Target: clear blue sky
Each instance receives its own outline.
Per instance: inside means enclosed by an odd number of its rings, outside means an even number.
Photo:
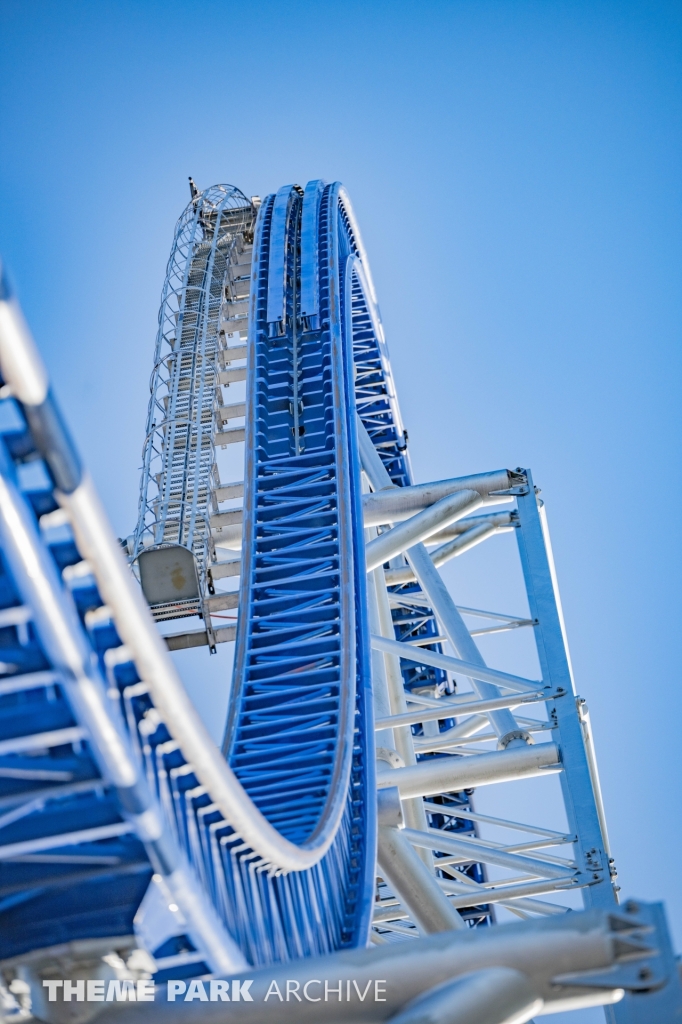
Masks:
[[[681,66],[682,8],[679,3],[527,0],[276,2],[3,0],[0,12],[0,243],[70,419],[120,534],[130,532],[135,518],[139,462],[158,300],[175,221],[188,199],[187,174],[201,186],[231,182],[251,196],[318,176],[344,181],[353,197],[377,283],[417,479],[517,465],[531,465],[547,503],[578,684],[592,710],[609,822],[625,893],[665,898],[682,948],[682,894],[678,864],[680,840],[680,446]]]

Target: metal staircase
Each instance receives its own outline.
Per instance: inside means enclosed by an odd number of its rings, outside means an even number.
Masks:
[[[223,389],[245,380],[246,338],[255,206],[235,188],[218,186],[195,196],[177,225],[162,296],[144,448],[138,526],[128,545],[156,621],[201,616],[205,628],[186,631],[168,639],[170,650],[234,640],[234,627],[212,622],[212,615],[234,607],[229,598],[214,596],[219,570],[210,573],[220,543],[241,546],[241,510],[219,512],[219,504],[241,494],[241,485],[221,486],[216,449],[244,441],[244,427],[230,424],[244,417],[244,402],[223,403]]]
[[[6,277],[0,290],[0,647],[0,1017],[56,1021],[42,994],[42,980],[87,969],[92,977],[179,979],[250,974],[257,986],[283,969],[303,981],[382,969],[393,987],[388,998],[361,1009],[365,1020],[415,1024],[426,1010],[453,1024],[529,1019],[535,1013],[603,1003],[618,1024],[679,1020],[682,997],[661,911],[631,903],[619,909],[589,719],[572,677],[544,509],[529,469],[502,470],[415,485],[371,275],[349,199],[341,185],[312,181],[251,202],[231,185],[196,192],[177,226],[163,293],[151,386],[137,530],[125,543],[114,538],[66,429]],[[527,606],[511,614],[457,605],[438,570],[442,565],[501,532],[515,536]],[[237,641],[224,748],[218,751],[186,696],[168,651]],[[537,656],[533,679],[485,662],[487,634],[525,630]],[[479,810],[474,789],[509,786],[504,816]],[[561,830],[547,818],[547,785],[566,820]],[[520,786],[533,813],[522,821],[513,811]],[[248,1006],[229,1005],[227,1019],[257,1020]],[[277,1020],[315,1019],[296,1003]],[[501,908],[520,919],[515,931],[497,921]],[[330,1019],[357,1020],[348,988],[348,1005]],[[168,620],[181,620],[183,632],[164,633]],[[135,1012],[164,1016],[161,1003]],[[236,483],[220,480],[227,465]]]

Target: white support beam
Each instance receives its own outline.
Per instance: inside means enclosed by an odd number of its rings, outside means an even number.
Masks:
[[[426,833],[406,828],[401,834],[411,843],[435,851],[454,855],[461,859],[461,863],[483,862],[541,877],[564,881],[569,881],[576,869],[566,864],[558,864],[542,859],[511,852],[471,839],[464,839],[452,833],[430,828]]]
[[[537,694],[544,685],[539,681],[533,681],[497,670],[482,666],[460,659],[430,651],[384,637],[372,634],[371,641],[373,647],[413,662],[430,665],[468,676],[474,674],[477,679],[492,682],[515,692],[526,694]]]
[[[495,684],[480,679],[480,667],[485,668],[485,663],[454,602],[423,544],[417,544],[406,551],[407,558],[441,626],[458,656],[479,667],[479,671],[468,675],[474,688],[482,699],[493,699],[500,696],[499,688]],[[509,710],[488,711],[490,723],[497,735],[500,747],[520,743],[530,743],[529,732],[520,728]]]
[[[470,511],[480,506],[483,500],[478,492],[473,490],[463,490],[448,495],[377,537],[366,545],[366,567],[369,572],[388,561],[396,555],[425,540],[441,528],[463,517]]]
[[[494,817],[477,812],[467,810],[456,807],[456,817],[491,824],[501,828],[519,831],[531,834],[535,834],[549,838],[560,840],[567,843],[574,843],[576,836],[506,819]],[[443,805],[425,802],[425,808],[435,813],[443,814]]]
[[[457,908],[462,909],[484,903],[499,903],[529,897],[573,890],[580,888],[577,879],[573,877],[566,880],[544,880],[519,884],[506,884],[502,881],[492,884],[486,885],[484,891],[476,893],[472,891],[471,895],[463,894],[459,883],[444,879],[439,879],[439,885],[444,892],[454,894],[451,903]]]
[[[104,839],[115,838],[135,831],[134,824],[126,821],[113,823],[73,832],[46,836],[14,843],[0,845],[0,862],[42,851],[94,842]]]
[[[209,570],[214,581],[222,578],[235,577],[240,576],[241,572],[241,558],[209,563]]]
[[[456,702],[443,697],[438,699],[439,707],[424,708],[420,710],[408,711],[403,714],[375,720],[375,728],[393,728],[421,723],[427,721],[441,720],[464,714],[481,714],[485,712],[507,708],[517,707],[526,703],[536,703],[540,700],[548,699],[544,691],[539,691],[530,697],[508,696],[483,701],[477,700],[466,702]]]
[[[225,447],[230,444],[239,443],[245,441],[245,427],[233,427],[222,431],[216,432],[214,436],[214,442],[216,446]]]
[[[365,525],[379,526],[402,521],[411,517],[454,493],[470,490],[477,491],[481,504],[500,503],[512,500],[509,496],[491,496],[491,491],[502,490],[509,487],[508,471],[504,470],[499,472],[478,474],[470,476],[398,488],[384,482],[382,489],[377,489],[371,494],[363,496],[363,509]],[[376,482],[381,481],[377,471],[375,478]],[[367,473],[363,451],[363,468]],[[444,523],[442,529],[450,524]]]
[[[238,402],[225,405],[220,407],[217,412],[218,420],[223,423],[236,418],[242,418],[245,416],[246,408],[245,402]]]
[[[87,730],[79,726],[74,726],[35,734],[23,735],[0,741],[0,756],[20,753],[26,751],[51,748],[76,743],[88,738]]]
[[[507,748],[503,750],[463,757],[441,757],[422,761],[415,765],[396,769],[378,776],[377,785],[381,788],[390,785],[398,786],[402,798],[437,795],[442,793],[457,792],[478,786],[508,782],[562,771],[558,747],[552,743]]]
[[[381,826],[378,830],[378,865],[384,879],[410,912],[410,916],[423,934],[449,931],[466,927],[458,912],[453,908],[441,890],[436,879],[419,857],[401,830]]]
[[[237,526],[241,527],[243,523],[243,509],[236,509],[213,514],[210,518],[210,524],[213,530],[221,530],[227,527],[233,527]]]
[[[244,493],[244,481],[238,481],[218,485],[213,493],[218,504],[225,501],[243,497]]]
[[[397,1015],[392,1017],[392,1024],[476,1024],[522,1024],[543,1008],[543,1001],[527,976],[520,971],[504,967],[487,967],[473,972],[465,977],[436,988],[405,1008]]]
[[[498,530],[507,531],[511,529],[515,523],[513,511],[499,511],[470,516],[444,529],[432,537],[430,543],[439,545],[455,539],[469,530],[482,525],[494,526]]]
[[[453,539],[430,552],[430,556],[435,566],[439,567],[451,559],[466,552],[485,540],[497,533],[510,531],[511,527],[501,528],[487,524],[479,524],[459,534]],[[395,586],[415,582],[417,578],[410,565],[402,567],[389,569],[386,574],[388,585]],[[438,538],[434,537],[429,538],[431,542]]]
[[[406,696],[399,658],[387,652],[383,652],[384,669],[388,699],[391,715],[398,718],[407,712]],[[379,565],[372,574],[377,602],[378,621],[380,635],[388,639],[395,639],[395,634],[383,568]],[[405,766],[416,764],[416,759],[413,734],[409,725],[392,726],[395,749],[402,759]],[[401,801],[405,823],[412,828],[423,829],[428,826],[422,798]],[[430,852],[422,849],[416,852],[430,870],[433,858]],[[381,658],[381,654],[377,649],[376,654]]]

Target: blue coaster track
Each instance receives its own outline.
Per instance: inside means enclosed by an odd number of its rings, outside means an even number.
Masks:
[[[364,272],[350,205],[340,186],[311,182],[305,191],[289,186],[263,201],[256,224],[251,295],[244,546],[234,687],[225,742],[226,759],[240,785],[244,806],[258,810],[289,850],[301,849],[305,858],[291,870],[248,841],[188,758],[128,646],[121,643],[120,628],[58,502],[61,493],[76,493],[84,478],[66,431],[54,441],[28,403],[4,399],[7,478],[29,467],[39,489],[15,488],[14,499],[29,525],[39,512],[40,529],[33,528],[35,549],[55,563],[56,572],[43,560],[54,600],[75,608],[68,626],[97,656],[96,684],[119,704],[107,708],[126,738],[183,861],[250,962],[259,963],[367,944],[373,901],[376,839],[373,731],[354,381],[357,377],[369,423],[403,482],[408,471],[382,372],[387,364],[368,272]],[[6,606],[24,618],[22,658],[12,662],[0,696],[6,708],[1,720],[11,765],[0,772],[3,801],[12,809],[0,821],[7,854],[17,851],[21,865],[5,856],[1,866],[2,959],[76,938],[133,934],[132,920],[159,856],[136,835],[125,800],[111,787],[96,736],[84,729],[59,675],[63,667],[46,654],[44,637],[7,566]],[[195,923],[175,946],[195,953],[193,970],[201,963],[202,940]],[[35,933],[25,930],[23,909],[30,900]],[[75,918],[60,910],[74,901],[87,905]],[[74,480],[64,480],[60,459],[76,466]],[[103,853],[104,834],[91,829],[108,828],[113,836]],[[98,837],[96,854],[85,842],[85,833]],[[34,749],[48,745],[37,769]],[[6,636],[16,644],[17,626],[7,627]],[[37,714],[29,721],[22,712],[27,703]],[[103,891],[117,893],[101,906]],[[26,750],[34,768],[23,767]],[[41,862],[37,849],[50,849]]]
[[[278,907],[303,900],[301,918],[313,921],[316,907],[324,906],[328,948],[367,942],[375,850],[371,688],[363,563],[364,553],[351,355],[352,331],[342,314],[344,236],[340,239],[338,187],[312,182],[303,194],[288,185],[262,203],[255,233],[249,335],[253,340],[249,351],[244,509],[245,527],[234,682],[225,746],[227,757],[246,792],[281,834],[297,845],[329,851],[311,871],[269,883],[290,890],[275,901]],[[302,289],[302,268],[315,264],[319,292],[313,306]],[[297,942],[300,952],[313,950],[292,920],[280,931],[285,944]],[[263,920],[270,921],[272,901],[261,907]]]

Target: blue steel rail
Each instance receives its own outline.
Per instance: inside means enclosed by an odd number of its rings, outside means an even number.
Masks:
[[[245,789],[270,822],[294,843],[330,846],[322,862],[308,872],[272,881],[273,888],[292,886],[287,899],[296,906],[302,898],[301,916],[313,921],[316,903],[324,904],[329,948],[366,943],[369,926],[375,850],[372,713],[364,574],[364,542],[357,484],[359,472],[347,328],[342,319],[336,189],[328,185],[319,196],[316,181],[302,194],[288,185],[262,203],[255,231],[250,315],[244,510],[245,527],[233,693],[225,743],[226,755]],[[319,312],[304,320],[301,305],[301,265],[318,263]],[[273,903],[262,904],[263,921],[270,923]],[[293,921],[285,931],[290,943],[298,931]],[[302,239],[301,225],[312,223]]]

